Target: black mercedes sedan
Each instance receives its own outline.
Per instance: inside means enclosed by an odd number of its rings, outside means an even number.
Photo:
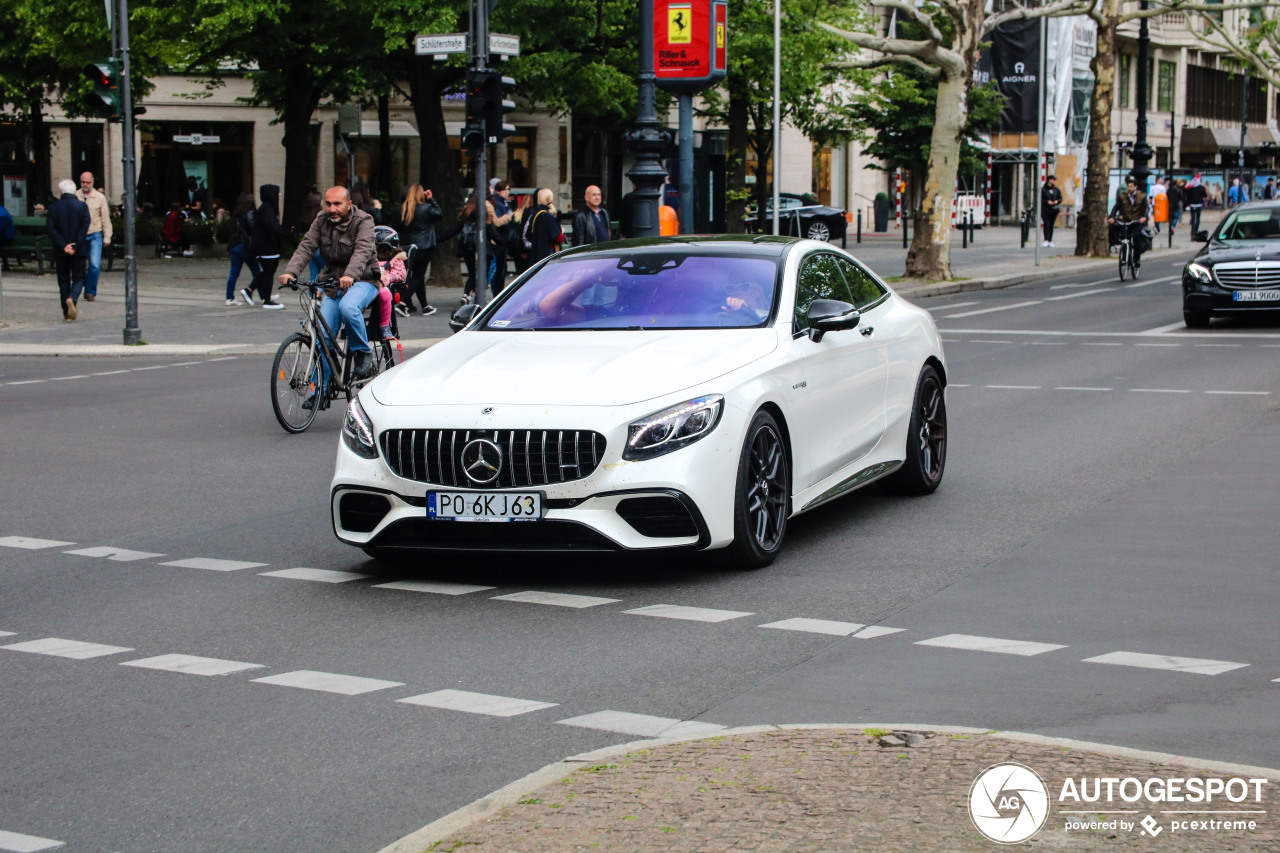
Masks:
[[[1254,311],[1280,311],[1280,202],[1268,201],[1242,204],[1227,214],[1202,248],[1184,268],[1182,277],[1184,322],[1188,328],[1206,328],[1212,317]]]

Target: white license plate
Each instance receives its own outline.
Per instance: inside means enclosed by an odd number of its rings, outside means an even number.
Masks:
[[[1234,292],[1233,299],[1236,301],[1280,301],[1280,290],[1265,290],[1243,291],[1238,290]]]
[[[427,492],[427,514],[430,519],[489,522],[538,521],[542,514],[542,494],[538,492]]]

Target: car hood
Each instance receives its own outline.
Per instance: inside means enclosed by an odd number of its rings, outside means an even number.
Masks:
[[[1246,241],[1211,242],[1196,260],[1212,264],[1235,261],[1280,260],[1280,240],[1250,240]]]
[[[764,357],[778,348],[777,334],[773,328],[753,329],[677,331],[641,331],[517,332],[463,331],[375,380],[371,387],[374,398],[383,405],[471,404],[546,405],[625,405],[655,398],[703,383]]]

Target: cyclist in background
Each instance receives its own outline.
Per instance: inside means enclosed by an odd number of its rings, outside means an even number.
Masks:
[[[1142,232],[1147,222],[1147,195],[1138,189],[1135,178],[1131,175],[1126,178],[1124,189],[1119,191],[1114,205],[1107,221],[1112,225],[1121,220],[1131,240],[1135,259],[1134,267],[1140,267],[1143,243]]]
[[[345,187],[334,186],[325,193],[323,210],[312,223],[306,235],[296,249],[284,273],[278,279],[282,286],[296,279],[318,250],[326,264],[321,276],[337,278],[341,293],[340,299],[325,298],[320,305],[320,312],[332,335],[336,335],[340,321],[346,324],[350,351],[353,355],[353,376],[358,380],[372,375],[374,366],[362,313],[377,295],[380,276],[375,239],[375,224],[372,216],[353,205],[349,191]]]

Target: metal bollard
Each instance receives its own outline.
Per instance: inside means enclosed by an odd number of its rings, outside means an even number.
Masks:
[[[1021,244],[1020,248],[1025,249],[1029,234],[1030,225],[1029,212],[1024,210],[1022,215],[1021,224]]]
[[[902,232],[903,238],[902,245],[903,249],[908,249],[908,223],[909,217],[905,212],[902,218]]]
[[[974,241],[974,232],[973,213],[971,210],[968,214],[968,230],[969,232],[968,241],[971,246]]]
[[[861,245],[862,241],[862,212],[859,208],[857,212],[857,221],[856,242]]]
[[[962,248],[968,248],[968,244],[969,236],[965,221],[962,218],[960,225],[960,229],[962,233]]]

